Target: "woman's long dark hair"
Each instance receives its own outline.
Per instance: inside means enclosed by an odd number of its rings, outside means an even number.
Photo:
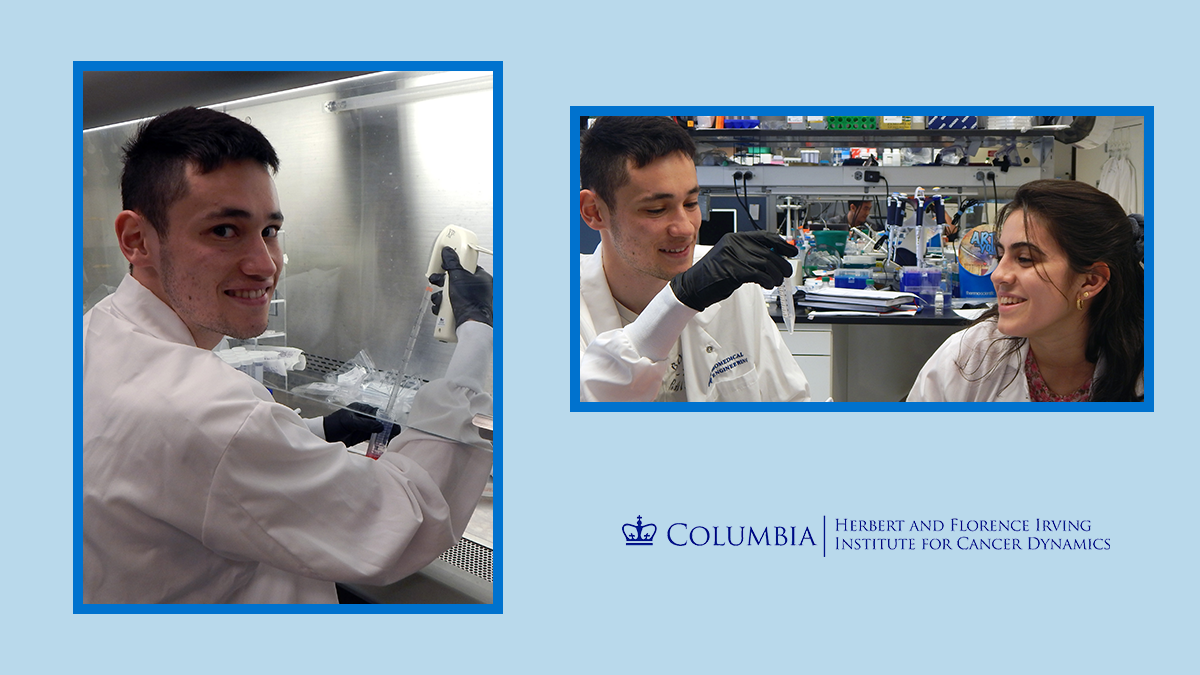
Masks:
[[[1108,283],[1088,305],[1089,325],[1085,356],[1092,364],[1104,357],[1104,369],[1091,388],[1091,401],[1134,401],[1144,399],[1137,391],[1144,367],[1144,273],[1140,263],[1134,229],[1120,204],[1109,195],[1085,183],[1068,180],[1037,180],[1022,185],[1012,200],[1001,209],[995,238],[998,242],[1003,224],[1012,213],[1019,210],[1033,217],[1065,253],[1073,272],[1084,274],[1097,262],[1105,263],[1111,272]],[[998,310],[994,307],[978,320],[994,320]],[[1020,339],[1012,342],[1013,351],[1020,347]]]

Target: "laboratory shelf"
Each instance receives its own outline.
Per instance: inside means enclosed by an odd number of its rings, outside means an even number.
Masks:
[[[889,190],[910,190],[917,186],[940,187],[942,194],[950,196],[965,195],[992,196],[994,190],[998,190],[1001,196],[1008,196],[1024,183],[1052,175],[1052,162],[1040,166],[1014,166],[1005,171],[997,167],[973,166],[887,166],[875,167],[853,166],[800,166],[756,165],[696,166],[697,179],[702,190],[719,196],[740,191],[750,194],[773,193],[812,195],[845,195],[868,194],[886,195]],[[883,176],[879,182],[868,182],[865,175],[868,168]],[[734,178],[737,173],[743,173],[742,178]],[[751,174],[749,178],[744,178],[744,171]]]
[[[758,145],[784,143],[802,143],[809,147],[883,146],[892,147],[928,147],[949,146],[963,139],[984,141],[991,138],[998,145],[1052,138],[1054,131],[1049,129],[1012,130],[986,129],[890,130],[841,130],[755,129],[694,129],[689,131],[696,141],[716,145]]]

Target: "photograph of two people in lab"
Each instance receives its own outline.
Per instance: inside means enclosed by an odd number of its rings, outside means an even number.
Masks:
[[[1114,179],[1096,188],[1085,179],[1101,171],[1099,156],[1084,164],[1089,176],[1062,176],[1053,154],[1083,153],[1067,140],[1116,161],[1099,146],[1110,138],[1125,144],[1127,171],[1104,170],[1106,175],[1135,175],[1141,168],[1143,117],[990,119],[999,129],[981,130],[979,117],[922,117],[738,117],[722,126],[720,117],[619,116],[579,117],[579,402],[731,402],[846,401],[851,402],[1144,401],[1142,194]]]

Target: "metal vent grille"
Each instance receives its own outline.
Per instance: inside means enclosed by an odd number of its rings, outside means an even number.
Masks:
[[[483,579],[488,582],[492,582],[492,550],[484,546],[464,538],[459,543],[442,554],[439,558],[447,563]]]
[[[305,371],[311,370],[325,375],[336,373],[345,366],[345,362],[305,352],[305,358],[306,364]]]

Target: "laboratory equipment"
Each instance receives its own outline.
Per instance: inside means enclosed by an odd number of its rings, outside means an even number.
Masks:
[[[470,230],[449,224],[437,237],[432,250],[426,275],[427,277],[445,272],[442,261],[442,248],[448,247],[454,250],[463,269],[473,274],[477,267],[479,253],[492,254],[490,250],[480,246],[476,234]],[[443,342],[457,342],[454,316],[447,285],[447,291],[443,294],[434,329],[434,337]]]
[[[923,222],[923,218],[926,208],[925,192],[923,188],[917,187],[915,195],[917,201],[916,222],[916,253],[919,266],[924,266],[927,244]],[[934,211],[935,222],[941,232],[946,222],[942,195],[936,194],[930,197],[929,202]]]
[[[846,288],[865,289],[867,285],[867,281],[872,278],[872,270],[861,268],[838,268],[834,274],[835,288]]]
[[[784,238],[792,242],[799,247],[802,246],[802,239],[798,236],[802,228],[803,222],[802,216],[798,212],[805,212],[808,206],[806,202],[802,200],[795,199],[789,196],[785,196],[780,204],[776,205],[778,209],[784,212],[785,216],[785,226],[783,234]]]
[[[821,230],[812,233],[813,244],[807,249],[802,268],[805,276],[820,275],[833,271],[842,265],[842,257],[844,253],[848,234],[846,231],[830,230]]]
[[[861,255],[848,255],[843,258],[843,268],[850,269],[854,269],[873,270],[876,266],[877,261],[881,259],[882,255],[870,254],[865,254]]]
[[[900,291],[913,294],[921,300],[922,308],[929,307],[934,307],[937,292],[941,283],[941,269],[925,267],[904,267],[901,276]]]
[[[952,298],[960,296],[959,283],[959,269],[957,253],[953,242],[945,241],[943,248],[942,271],[942,289],[947,309],[952,303]]]
[[[403,414],[403,402],[411,398],[421,383],[419,379],[407,375],[407,370],[425,313],[419,313],[411,329],[401,366],[386,407],[380,410],[378,415],[385,428],[372,436],[366,455],[375,460],[383,454],[390,439],[392,427]],[[453,225],[447,225],[435,240],[431,253],[426,277],[446,273],[442,261],[442,249],[448,247],[455,251],[463,269],[471,273],[477,269],[479,253],[493,253],[478,244],[478,237],[471,230]],[[447,290],[443,294],[441,304],[435,321],[434,336],[441,342],[457,342],[454,316],[447,283]],[[432,289],[426,285],[422,307],[428,303]]]
[[[790,333],[794,333],[795,313],[794,297],[795,293],[795,277],[797,266],[795,259],[789,259],[792,270],[778,290],[782,317]],[[803,204],[795,205],[789,196],[781,207],[785,211],[786,221],[784,239],[796,246],[799,251],[799,259],[803,260],[805,253],[803,249],[803,239],[797,239],[793,233],[793,211],[798,208],[806,208]]]
[[[396,374],[396,379],[386,406],[378,411],[377,416],[383,424],[383,428],[371,436],[366,455],[373,459],[378,459],[383,453],[392,437],[392,428],[404,414],[403,409],[411,407],[411,401],[422,382],[419,378],[410,377],[406,373],[424,316],[422,311],[414,321],[406,347],[401,367]],[[427,286],[424,292],[425,297],[422,306],[428,303],[431,291]],[[407,402],[408,406],[403,405]]]
[[[887,255],[884,266],[883,282],[889,286],[898,274],[900,268],[896,260],[897,253],[903,240],[904,233],[903,226],[907,204],[907,194],[898,192],[893,192],[888,196],[886,225],[887,233]]]
[[[979,118],[976,116],[929,116],[926,121],[926,129],[973,129],[977,128]]]
[[[805,257],[803,266],[806,276],[820,276],[833,270],[838,268],[842,262],[835,251],[824,248],[813,247],[809,249]]]
[[[786,277],[782,286],[779,287],[779,298],[783,320],[787,327],[789,333],[794,333],[795,317],[795,308],[794,299],[795,293],[794,272],[795,262],[789,259],[789,264],[793,265],[793,272]]]

